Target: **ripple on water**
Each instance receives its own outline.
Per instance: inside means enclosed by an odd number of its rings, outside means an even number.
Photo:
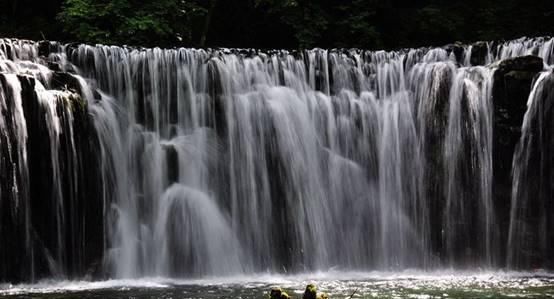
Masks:
[[[306,274],[287,276],[263,274],[255,276],[245,276],[221,278],[184,280],[153,278],[134,280],[114,280],[94,282],[46,281],[30,285],[0,285],[0,298],[55,298],[59,299],[76,298],[134,298],[138,299],[149,298],[177,299],[182,298],[267,298],[267,291],[273,287],[281,287],[295,298],[300,298],[306,284],[315,283],[320,291],[328,293],[332,298],[347,298],[354,294],[353,298],[554,298],[554,274],[543,272],[524,273],[510,272],[428,272],[404,271],[395,273],[391,272],[347,273],[333,272]]]

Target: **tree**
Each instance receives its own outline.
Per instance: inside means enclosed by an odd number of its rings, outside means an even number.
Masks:
[[[211,21],[213,14],[218,2],[218,0],[210,0],[209,8],[207,11],[201,37],[200,36],[200,41],[199,43],[200,47],[205,47],[206,43],[207,37],[211,23]]]
[[[65,0],[58,18],[64,25],[68,33],[81,41],[109,44],[154,45],[160,46],[176,44],[192,44],[192,25],[194,18],[205,16],[206,10],[193,1],[175,0],[142,1],[134,0]]]
[[[256,0],[256,6],[265,6],[270,13],[279,14],[283,22],[294,29],[295,37],[300,48],[307,48],[315,46],[323,34],[327,29],[329,24],[327,12],[324,10],[322,5],[310,0]]]
[[[376,19],[377,9],[375,0],[355,0],[347,2],[338,1],[341,3],[337,5],[335,11],[336,20],[333,25],[332,46],[337,47],[377,48],[382,47],[381,37],[376,26]]]
[[[59,32],[62,30],[60,24],[51,22],[58,12],[61,4],[62,0],[45,0],[41,1],[29,0],[0,0],[0,37],[14,37],[34,39],[38,40],[47,37],[54,38],[54,35],[60,39]]]
[[[251,47],[275,48],[356,47],[368,49],[410,47],[440,45],[457,41],[509,39],[522,36],[551,35],[554,27],[554,0],[350,0],[152,0],[0,0],[0,36],[94,43],[170,47],[174,46]],[[60,22],[50,21],[57,15]]]

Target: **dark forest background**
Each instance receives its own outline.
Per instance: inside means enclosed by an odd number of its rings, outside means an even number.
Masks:
[[[554,30],[554,0],[348,0],[160,0],[156,1],[122,0],[0,0],[0,36],[26,38],[37,40],[45,39],[74,42],[170,47],[174,46],[197,47],[246,47],[263,48],[354,47],[372,49],[441,45],[456,41],[464,41],[509,39],[522,36],[551,35]]]

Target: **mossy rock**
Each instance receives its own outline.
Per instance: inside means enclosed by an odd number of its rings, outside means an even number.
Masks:
[[[79,95],[74,93],[70,93],[67,97],[65,97],[66,101],[70,104],[73,112],[76,113],[86,113],[88,109],[87,106],[87,101],[84,99]]]
[[[81,87],[79,81],[76,77],[69,73],[65,72],[53,72],[49,84],[49,88],[57,90],[69,90],[79,94],[81,94]]]
[[[313,284],[308,284],[306,288],[302,298],[305,299],[327,299],[329,298],[327,294],[323,293],[317,294],[317,287]],[[269,295],[269,299],[290,299],[291,297],[285,292],[280,288],[274,288],[270,291]]]
[[[303,299],[317,299],[317,289],[315,285],[313,284],[308,284],[303,295]]]
[[[272,299],[290,299],[290,297],[287,293],[283,291],[279,288],[275,288],[270,291],[270,294],[269,298]]]

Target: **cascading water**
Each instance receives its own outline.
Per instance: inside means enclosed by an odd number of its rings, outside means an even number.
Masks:
[[[554,181],[552,172],[554,160],[551,153],[552,147],[554,145],[552,116],[554,111],[552,107],[554,99],[554,76],[551,69],[540,74],[529,96],[528,107],[522,126],[522,135],[514,156],[512,199],[508,245],[508,264],[512,266],[527,266],[538,267],[551,253],[554,248],[552,236],[552,227],[554,220],[551,214]]]
[[[4,40],[0,44],[0,149],[2,153],[0,236],[20,240],[10,249],[0,248],[0,279],[33,279],[33,275],[77,276],[102,272],[111,277],[232,275],[237,273],[314,271],[335,268],[350,270],[456,267],[502,267],[504,253],[512,261],[517,243],[529,230],[518,224],[524,214],[517,206],[526,204],[518,174],[529,166],[526,124],[514,162],[514,193],[511,216],[502,214],[494,195],[494,121],[493,84],[496,65],[476,66],[476,60],[489,63],[529,54],[540,56],[546,66],[554,63],[553,40],[538,38],[486,44],[484,57],[477,57],[483,45],[412,49],[394,52],[349,50],[272,51],[267,53],[251,50],[138,49]],[[15,264],[9,259],[17,252],[25,252],[26,267],[19,276],[9,275]],[[503,227],[507,216],[512,218],[509,230]]]
[[[0,260],[3,265],[0,269],[0,276],[16,280],[33,278],[47,272],[60,276],[80,274],[92,262],[85,256],[97,246],[104,246],[98,240],[97,224],[104,222],[96,212],[99,206],[95,204],[91,190],[95,184],[94,166],[90,164],[94,158],[93,141],[87,128],[89,124],[86,107],[77,93],[68,90],[62,91],[52,90],[60,76],[41,64],[31,62],[37,55],[36,45],[23,41],[2,40],[0,46],[0,149],[2,153],[0,189],[1,200],[0,227]],[[91,217],[86,226],[82,218]]]

